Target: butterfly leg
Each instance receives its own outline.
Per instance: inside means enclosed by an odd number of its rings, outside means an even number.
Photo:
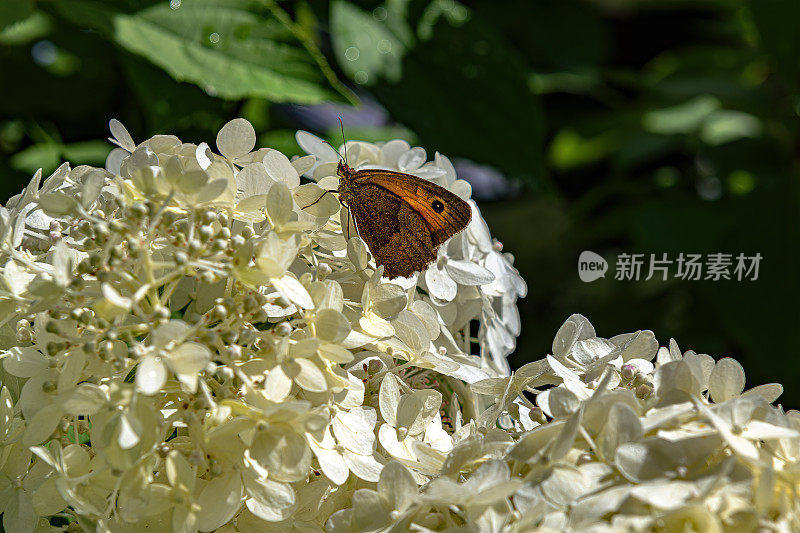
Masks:
[[[343,224],[343,231],[347,240],[351,239],[351,234],[350,230],[351,226],[355,229],[357,236],[361,237],[355,218],[354,218],[350,209],[345,203],[340,201],[340,202],[347,212],[347,222]]]
[[[338,193],[338,191],[334,190],[325,190],[321,196],[316,200],[310,204],[300,209],[304,210],[316,204],[322,200],[326,194],[331,193]]]

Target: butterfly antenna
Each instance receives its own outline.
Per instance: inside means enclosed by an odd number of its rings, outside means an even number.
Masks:
[[[331,143],[326,140],[322,139],[324,143],[329,145],[337,154],[340,158],[341,159],[346,162],[346,160],[341,154]]]
[[[347,148],[345,136],[344,132],[343,123],[340,115],[338,118],[340,125],[342,136],[345,155],[344,160],[345,160],[345,164],[347,164]]]

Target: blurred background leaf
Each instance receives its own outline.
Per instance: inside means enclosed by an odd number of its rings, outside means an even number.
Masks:
[[[157,133],[173,133],[190,142],[210,141],[225,122],[240,115],[254,123],[260,143],[296,155],[295,129],[308,129],[339,144],[338,115],[343,118],[348,138],[380,141],[398,137],[451,157],[461,177],[467,178],[492,230],[529,283],[530,294],[520,305],[524,325],[512,367],[544,356],[562,320],[575,311],[589,316],[602,336],[648,327],[665,343],[674,336],[684,348],[741,359],[751,385],[777,380],[786,384],[785,404],[800,406],[800,361],[789,339],[800,320],[798,279],[800,115],[800,2],[794,0],[526,0],[458,2],[454,0],[298,0],[120,0],[17,0],[0,4],[0,132],[0,169],[4,198],[19,191],[38,167],[51,172],[62,160],[99,165],[107,153],[107,123],[112,116],[123,121],[138,141]],[[619,253],[666,254],[673,259],[680,253],[762,254],[761,272],[757,281],[617,281],[612,274]],[[577,276],[577,257],[585,249],[604,255],[612,268],[606,278],[584,284]]]

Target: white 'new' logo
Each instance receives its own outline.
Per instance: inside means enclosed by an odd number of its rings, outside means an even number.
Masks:
[[[596,253],[588,250],[581,253],[578,260],[578,272],[580,279],[584,282],[591,282],[605,276],[605,274],[608,269],[608,264],[604,258]]]

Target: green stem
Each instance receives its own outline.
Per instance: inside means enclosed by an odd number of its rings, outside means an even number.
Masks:
[[[330,85],[342,95],[352,105],[358,105],[358,99],[354,93],[345,85],[340,81],[327,61],[324,55],[314,41],[294,22],[286,11],[281,8],[275,0],[261,0],[275,18],[287,28],[302,45],[316,63],[318,67]]]

